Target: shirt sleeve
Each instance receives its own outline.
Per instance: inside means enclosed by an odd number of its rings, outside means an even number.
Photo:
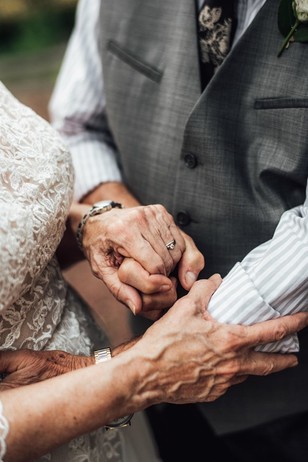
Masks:
[[[306,199],[303,205],[294,208],[284,213],[279,222],[272,239],[256,248],[247,255],[242,262],[237,263],[226,276],[218,290],[214,294],[208,306],[209,311],[214,318],[220,322],[250,325],[258,322],[308,310],[307,298],[308,288],[308,185],[306,191]],[[299,350],[299,345],[297,335],[292,335],[281,341],[265,345],[259,346],[257,350],[266,351],[295,352]]]
[[[116,149],[108,125],[105,108],[105,100],[102,64],[99,47],[99,20],[100,0],[80,0],[77,8],[75,26],[68,44],[49,105],[50,120],[52,124],[63,137],[72,155],[75,172],[75,187],[74,197],[77,201],[101,183],[109,181],[121,181],[121,174],[116,159]]]

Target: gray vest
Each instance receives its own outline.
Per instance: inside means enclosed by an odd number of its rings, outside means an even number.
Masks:
[[[308,167],[308,80],[307,76],[308,44],[293,44],[277,59],[277,53],[283,39],[277,28],[277,11],[280,0],[268,0],[246,32],[235,46],[204,92],[200,92],[195,6],[193,0],[103,0],[101,13],[102,29],[101,41],[108,121],[112,137],[119,153],[118,160],[126,183],[142,203],[163,203],[184,231],[191,235],[206,258],[206,268],[203,277],[218,271],[223,275],[253,248],[271,237],[282,213],[304,201]],[[281,416],[308,409],[308,344],[305,352],[304,344],[308,339],[303,337],[301,351],[302,361],[300,367],[264,378],[250,377],[245,383],[233,388],[216,402],[203,405],[202,409],[218,432],[237,430]]]

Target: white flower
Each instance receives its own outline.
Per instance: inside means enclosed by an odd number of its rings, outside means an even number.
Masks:
[[[297,19],[301,22],[308,22],[308,0],[293,0],[293,7],[294,13]]]

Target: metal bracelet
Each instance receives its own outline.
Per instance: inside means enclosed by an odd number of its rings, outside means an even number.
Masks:
[[[134,414],[130,414],[123,417],[116,419],[108,424],[104,425],[106,430],[123,427],[132,425],[131,424],[131,420]],[[112,359],[111,349],[109,347],[105,347],[105,348],[97,350],[94,351],[94,355],[95,361],[96,364],[107,361],[111,359]]]

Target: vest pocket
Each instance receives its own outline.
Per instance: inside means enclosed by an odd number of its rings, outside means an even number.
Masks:
[[[254,109],[273,109],[302,108],[308,108],[308,99],[304,98],[265,98],[263,99],[259,99],[254,102]]]
[[[109,40],[107,43],[107,50],[113,54],[118,58],[130,66],[137,71],[141,73],[158,84],[161,80],[163,73],[151,65],[146,63],[142,61],[132,53],[122,47],[116,42],[113,40]]]

